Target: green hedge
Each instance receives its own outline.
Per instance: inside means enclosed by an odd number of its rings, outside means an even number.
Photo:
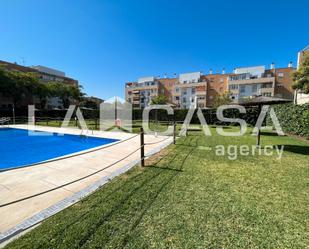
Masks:
[[[303,105],[285,104],[283,105],[277,105],[273,106],[277,117],[284,132],[297,135],[303,136],[307,138],[309,138],[309,104]],[[272,125],[272,122],[268,114],[267,121],[267,125]]]
[[[242,114],[236,109],[228,109],[223,112],[224,117],[231,118],[239,118],[243,119],[250,125],[254,126],[258,117],[258,109],[255,107],[251,107],[246,109],[246,113]],[[169,116],[165,110],[158,110],[156,115],[156,110],[152,110],[149,115],[150,120],[156,120],[156,116],[159,121],[176,121],[183,122],[187,116],[188,110],[186,109],[175,109],[174,112],[174,116]],[[225,123],[218,120],[216,113],[216,109],[203,109],[202,112],[208,125],[231,125],[231,123]],[[133,109],[133,120],[142,120],[142,114],[143,110],[139,109]],[[196,110],[191,121],[192,124],[199,124],[200,122],[197,116]]]

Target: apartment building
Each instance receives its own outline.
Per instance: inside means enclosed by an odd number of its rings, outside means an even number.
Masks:
[[[50,68],[38,65],[39,66],[35,66],[29,67],[19,65],[16,63],[12,63],[5,61],[0,60],[0,65],[4,66],[7,70],[14,70],[22,72],[32,72],[37,74],[41,82],[45,83],[53,81],[58,82],[75,86],[78,86],[78,81],[74,79],[67,77],[66,76],[64,72]],[[57,97],[53,97],[48,99],[47,106],[48,109],[63,109],[63,107],[61,99]],[[4,98],[0,92],[0,108],[11,108],[12,104],[12,100],[8,98]],[[25,101],[24,105],[27,105],[26,100]]]
[[[275,96],[293,100],[293,95],[291,73],[295,70],[290,62],[286,68],[276,68],[272,62],[270,69],[266,69],[265,66],[257,66],[251,67],[235,68],[233,73],[226,73],[224,69],[221,73],[214,73],[211,69],[207,75],[200,72],[185,73],[181,74],[177,77],[170,78],[150,77],[141,78],[136,82],[132,82],[126,83],[125,96],[126,94],[126,100],[132,103],[134,108],[144,108],[149,105],[153,97],[159,95],[164,95],[168,98],[168,102],[172,104],[177,108],[187,109],[191,107],[197,108],[198,107],[202,108],[213,107],[216,97],[230,91],[232,101],[237,102],[242,99],[260,95],[265,96]]]
[[[295,69],[292,67],[292,63],[290,62],[287,68],[280,68],[276,69],[274,64],[272,62],[270,69],[265,69],[265,66],[256,66],[252,67],[236,68],[233,73],[228,78],[228,89],[231,94],[231,98],[236,102],[241,99],[247,98],[253,96],[274,96],[293,100],[293,94],[291,74]]]
[[[139,78],[137,82],[132,82],[126,83],[126,100],[131,103],[132,103],[134,109],[135,108],[144,108],[150,104],[152,96],[153,97],[162,94],[161,85],[156,77],[143,77],[143,78]]]

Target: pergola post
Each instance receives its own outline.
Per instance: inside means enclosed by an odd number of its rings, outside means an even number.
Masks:
[[[258,129],[256,141],[256,147],[260,147],[260,137],[261,133],[260,135],[261,131],[261,127],[257,127]],[[258,105],[258,115],[260,115],[261,111],[262,107],[261,109],[261,105]]]

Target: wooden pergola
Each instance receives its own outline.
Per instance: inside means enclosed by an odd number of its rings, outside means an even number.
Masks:
[[[274,97],[259,96],[254,98],[248,99],[244,99],[238,102],[237,104],[245,106],[254,106],[258,107],[258,112],[260,115],[262,108],[262,106],[266,105],[270,105],[281,104],[292,102],[292,100]],[[260,133],[261,127],[258,127],[258,130],[256,142],[256,146],[259,147],[260,145]]]

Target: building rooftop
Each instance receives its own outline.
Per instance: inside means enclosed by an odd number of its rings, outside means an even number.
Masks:
[[[41,72],[46,73],[52,75],[60,76],[61,77],[65,77],[65,73],[62,71],[47,67],[39,65],[37,66],[31,66],[31,68],[33,68]]]
[[[4,61],[0,60],[0,64],[7,66],[12,69],[24,72],[29,72],[42,73],[47,75],[56,76],[65,79],[72,80],[76,81],[74,79],[69,77],[65,76],[65,73],[58,70],[53,69],[41,66],[32,67],[20,65],[16,63],[12,63],[7,61]]]

